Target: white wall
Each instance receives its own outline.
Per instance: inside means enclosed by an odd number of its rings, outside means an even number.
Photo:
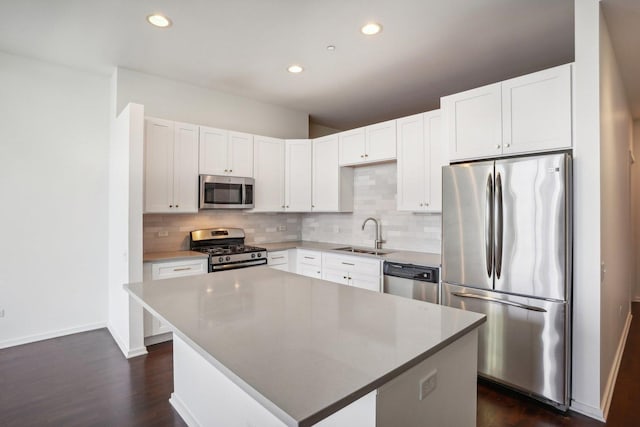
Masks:
[[[574,233],[573,326],[572,381],[572,408],[597,418],[602,418],[600,386],[600,253],[601,246],[600,225],[600,174],[599,65],[599,23],[600,9],[598,0],[581,0],[575,2],[575,60],[574,93]]]
[[[633,251],[631,214],[630,165],[629,149],[633,147],[632,136],[633,123],[614,51],[612,46],[604,16],[600,14],[600,123],[601,169],[601,258],[606,270],[601,290],[601,354],[600,391],[606,416],[607,411],[613,389],[617,367],[621,357],[621,339],[625,338],[625,324],[631,313],[631,291],[633,276]]]
[[[631,173],[632,213],[633,235],[633,246],[634,266],[640,265],[640,120],[636,120],[633,125],[633,137],[634,141],[633,148],[636,158],[636,163],[632,164]],[[640,268],[636,267],[633,278],[632,296],[635,301],[640,301]]]
[[[117,114],[130,102],[144,105],[145,115],[173,120],[280,138],[307,138],[309,131],[309,114],[246,98],[171,80],[119,67],[117,87]]]
[[[11,55],[0,53],[0,114],[2,121],[0,128],[0,183],[2,236],[0,240],[0,305],[5,311],[5,317],[0,319],[0,348],[73,332],[105,326],[107,314],[107,198],[109,78]]]

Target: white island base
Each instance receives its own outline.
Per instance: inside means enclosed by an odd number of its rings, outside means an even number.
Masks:
[[[388,381],[374,390],[360,392],[363,396],[338,410],[330,407],[316,419],[297,423],[277,406],[277,402],[264,401],[260,403],[252,397],[261,394],[247,385],[245,390],[236,383],[245,383],[236,377],[234,382],[218,368],[178,336],[174,336],[174,392],[169,401],[189,426],[266,427],[307,425],[328,426],[389,427],[404,426],[474,427],[476,423],[477,376],[477,329],[474,329],[397,376],[390,372]],[[354,400],[346,396],[345,401]]]

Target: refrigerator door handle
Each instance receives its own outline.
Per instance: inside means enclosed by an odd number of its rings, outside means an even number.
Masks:
[[[521,308],[532,311],[541,312],[547,312],[547,310],[543,308],[528,305],[510,301],[486,296],[469,293],[463,292],[452,292],[453,295],[458,297],[465,298],[479,299],[480,300],[489,301],[516,307]]]
[[[493,243],[492,241],[493,229],[493,177],[491,171],[487,178],[485,199],[485,257],[487,276],[491,278],[493,263]]]
[[[503,202],[502,179],[499,171],[496,175],[496,190],[495,227],[495,263],[496,277],[498,280],[501,276],[502,268],[503,242]]]

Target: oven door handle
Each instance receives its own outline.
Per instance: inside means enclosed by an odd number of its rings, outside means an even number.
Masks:
[[[212,266],[213,271],[220,271],[232,269],[258,265],[262,265],[267,263],[267,259],[262,259],[260,260],[256,260],[243,262],[224,264],[218,264]]]

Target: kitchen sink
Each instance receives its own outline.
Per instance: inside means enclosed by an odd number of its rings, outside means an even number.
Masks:
[[[336,248],[335,250],[348,252],[360,254],[379,255],[386,255],[392,252],[390,251],[375,249],[367,249],[351,247],[343,247],[341,248]]]

